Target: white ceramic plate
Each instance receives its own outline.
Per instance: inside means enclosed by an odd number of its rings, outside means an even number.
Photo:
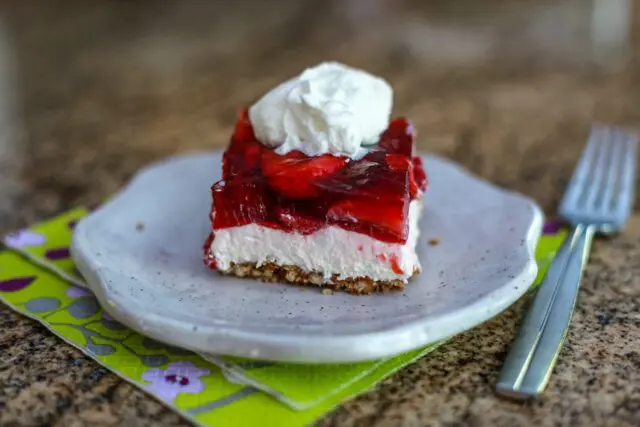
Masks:
[[[537,268],[533,253],[542,228],[541,210],[527,198],[498,188],[469,174],[451,162],[432,156],[423,157],[430,180],[418,249],[424,272],[409,283],[405,292],[366,296],[354,296],[343,293],[325,295],[318,289],[224,277],[202,266],[202,248],[209,229],[210,185],[220,177],[221,161],[219,152],[170,159],[140,172],[124,190],[104,206],[81,221],[74,232],[72,251],[78,267],[106,310],[121,322],[157,340],[196,351],[282,361],[314,363],[352,362],[392,356],[437,341],[473,327],[504,310],[524,293],[535,278]],[[432,238],[440,238],[440,243],[433,247],[427,243]]]

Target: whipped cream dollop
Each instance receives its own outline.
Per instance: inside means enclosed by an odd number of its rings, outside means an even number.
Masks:
[[[392,106],[393,93],[390,85],[383,79],[361,70],[335,62],[326,62],[305,70],[299,75],[275,87],[254,104],[249,110],[249,115],[256,137],[264,144],[271,147],[277,147],[276,152],[284,154],[296,149],[310,156],[315,156],[327,153],[357,158],[361,156],[364,146],[374,144],[378,141],[380,134],[388,127]]]

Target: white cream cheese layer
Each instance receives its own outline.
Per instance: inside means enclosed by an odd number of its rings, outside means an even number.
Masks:
[[[368,277],[376,281],[397,280],[406,280],[413,275],[414,270],[420,268],[419,260],[415,250],[419,235],[419,220],[422,208],[422,200],[415,200],[410,203],[409,216],[409,236],[405,244],[386,243],[372,238],[364,234],[348,231],[336,226],[327,227],[309,235],[286,232],[253,224],[217,230],[211,248],[219,269],[224,270],[228,269],[231,263],[255,263],[259,265],[270,262],[280,265],[294,265],[308,272],[321,272],[327,281],[336,273],[342,278]]]

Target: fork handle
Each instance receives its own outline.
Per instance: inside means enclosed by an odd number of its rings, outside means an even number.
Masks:
[[[544,390],[554,366],[567,332],[576,302],[581,278],[588,256],[596,227],[589,225],[576,225],[571,238],[566,239],[552,262],[527,314],[522,323],[516,339],[509,351],[497,384],[497,391],[501,394],[518,399],[528,399],[536,396]]]

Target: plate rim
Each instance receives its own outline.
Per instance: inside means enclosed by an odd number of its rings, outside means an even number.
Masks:
[[[100,214],[105,207],[100,207],[78,222],[72,238],[71,253],[77,267],[100,303],[109,314],[128,327],[154,339],[201,353],[212,353],[293,363],[350,363],[392,357],[445,339],[478,326],[505,310],[526,293],[536,277],[538,268],[535,258],[535,248],[542,233],[544,215],[541,209],[531,198],[516,192],[502,188],[482,178],[476,176],[460,165],[444,157],[428,153],[419,154],[446,164],[468,179],[481,182],[506,196],[514,198],[529,208],[528,229],[522,248],[526,248],[527,261],[520,272],[507,280],[500,286],[459,310],[416,319],[389,329],[363,333],[320,336],[301,344],[299,335],[273,334],[224,328],[219,325],[197,326],[147,311],[145,320],[130,313],[136,302],[126,301],[107,292],[109,279],[105,274],[105,269],[99,265],[88,255],[92,251],[84,249],[88,242],[84,237],[84,231]],[[175,156],[152,164],[138,171],[125,186],[105,204],[116,203],[119,197],[132,188],[140,177],[178,161],[210,155],[221,155],[220,150]],[[461,327],[451,326],[435,338],[425,325],[441,322],[450,325],[468,324]],[[458,322],[458,317],[469,318],[469,312],[483,313],[472,322]],[[504,290],[524,282],[525,286],[516,287],[518,292]],[[355,339],[367,345],[354,345]],[[192,339],[197,332],[201,339]]]

